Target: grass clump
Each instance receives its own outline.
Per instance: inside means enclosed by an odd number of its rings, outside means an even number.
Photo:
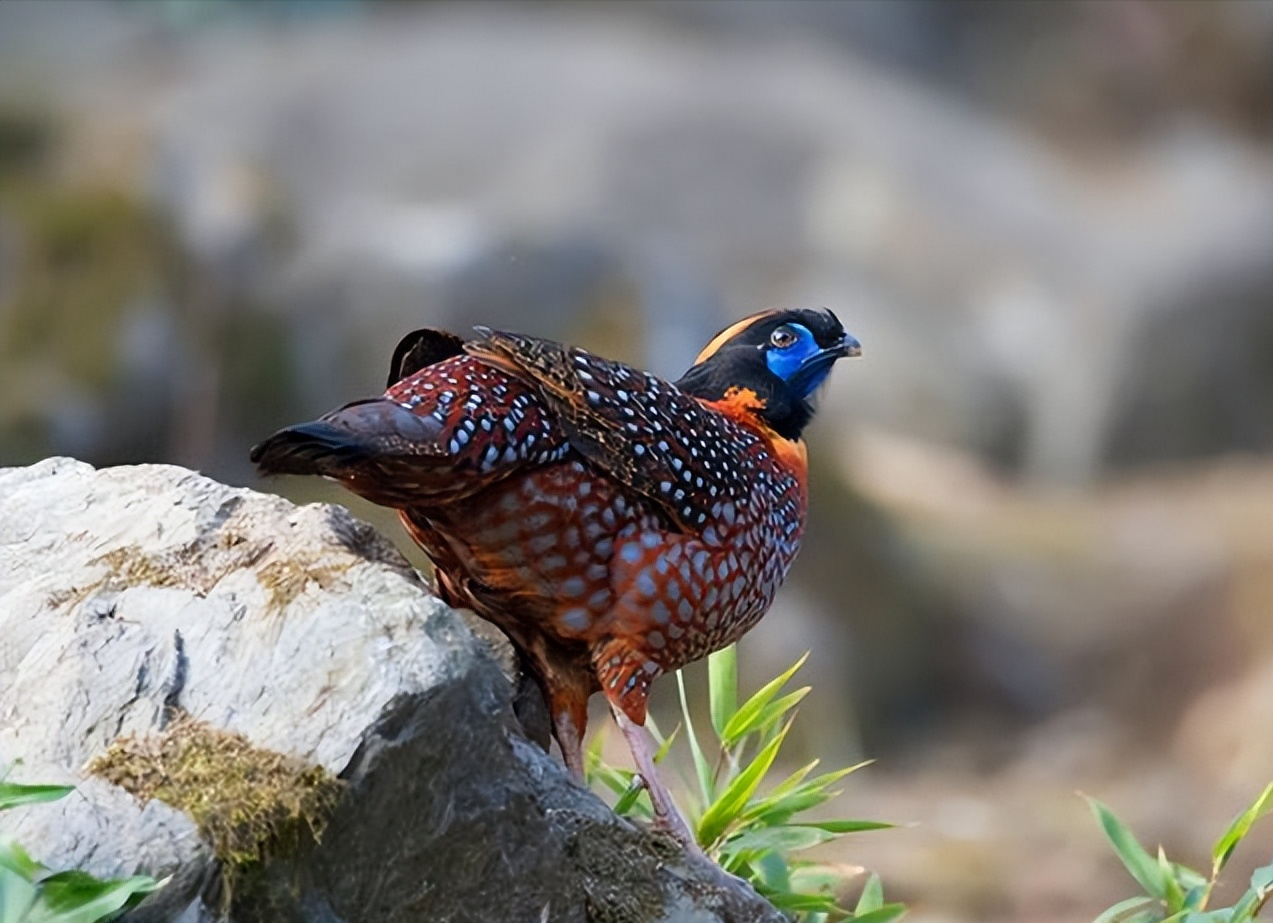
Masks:
[[[183,714],[161,736],[119,738],[87,770],[128,791],[143,802],[156,798],[189,815],[225,866],[238,869],[293,850],[308,838],[318,840],[344,785],[321,766],[309,766],[289,756],[254,746],[243,736],[212,727]]]
[[[1230,907],[1211,907],[1213,892],[1222,872],[1236,849],[1258,820],[1273,811],[1273,783],[1270,783],[1248,808],[1236,816],[1212,847],[1212,866],[1208,874],[1169,860],[1160,846],[1155,857],[1145,850],[1131,831],[1103,804],[1093,799],[1088,799],[1094,814],[1121,861],[1143,890],[1142,894],[1117,903],[1099,916],[1094,923],[1253,923],[1273,895],[1273,863],[1255,870],[1244,893]]]
[[[816,760],[782,779],[770,778],[777,756],[808,687],[783,692],[804,662],[805,657],[743,702],[738,703],[736,647],[731,646],[708,657],[711,726],[716,741],[694,729],[682,674],[677,674],[684,723],[665,738],[647,717],[647,725],[661,745],[655,761],[664,759],[683,728],[693,762],[697,793],[688,797],[684,813],[701,848],[726,870],[750,882],[760,894],[801,923],[853,920],[863,923],[892,923],[906,912],[902,904],[885,902],[879,877],[871,875],[852,912],[838,904],[838,895],[859,870],[805,859],[797,854],[847,834],[892,826],[883,822],[853,819],[827,820],[805,819],[802,815],[837,796],[836,783],[866,763],[815,775]],[[616,794],[615,812],[624,815],[653,816],[640,776],[602,763],[598,737],[587,751],[587,776]]]

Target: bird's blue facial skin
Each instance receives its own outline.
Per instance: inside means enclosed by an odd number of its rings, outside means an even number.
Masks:
[[[771,372],[784,381],[789,381],[803,367],[806,362],[821,351],[811,331],[800,324],[790,323],[776,329],[766,347],[766,362]],[[829,363],[825,369],[803,384],[801,397],[809,397],[830,373]],[[795,336],[790,342],[782,343],[790,336]]]

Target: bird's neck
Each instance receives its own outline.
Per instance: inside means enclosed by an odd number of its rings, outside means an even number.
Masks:
[[[749,388],[733,387],[727,390],[723,398],[715,401],[702,401],[706,406],[730,418],[761,436],[769,446],[773,455],[783,467],[791,471],[802,485],[806,483],[808,466],[806,445],[802,439],[790,439],[779,434],[768,424],[759,412],[765,408],[765,401]]]

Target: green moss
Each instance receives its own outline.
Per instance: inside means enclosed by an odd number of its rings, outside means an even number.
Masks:
[[[230,869],[247,867],[272,857],[293,853],[301,844],[319,838],[345,784],[319,766],[309,766],[289,756],[253,746],[246,738],[183,716],[172,723],[162,735],[139,738],[131,736],[117,739],[105,753],[88,764],[88,771],[128,791],[143,802],[156,798],[190,816],[219,859]]]

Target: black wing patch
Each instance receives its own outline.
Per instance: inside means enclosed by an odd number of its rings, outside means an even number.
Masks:
[[[482,339],[465,345],[470,354],[499,364],[534,386],[557,415],[574,448],[599,467],[659,505],[679,528],[687,532],[700,532],[728,502],[746,503],[750,458],[761,437],[681,391],[674,384],[627,365],[599,357],[584,350],[533,337],[478,328]]]
[[[444,360],[464,353],[464,342],[460,337],[442,330],[423,328],[408,333],[399,342],[392,356],[386,388],[390,388],[420,370]]]

